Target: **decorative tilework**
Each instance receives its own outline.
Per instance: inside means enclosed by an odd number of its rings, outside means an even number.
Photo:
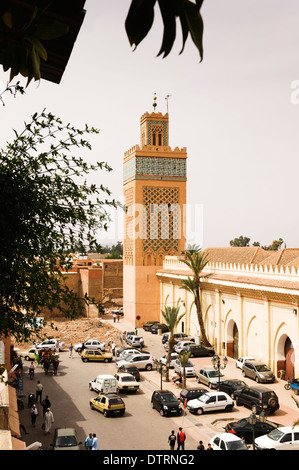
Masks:
[[[157,157],[135,157],[130,160],[124,164],[124,179],[125,181],[135,176],[137,177],[142,175],[159,176],[172,177],[170,176],[178,177],[182,177],[186,178],[186,159],[169,158]]]
[[[168,145],[167,130],[167,123],[164,121],[148,121],[148,132],[147,137],[148,141],[147,143],[148,145],[152,145],[151,138],[152,132],[152,128],[156,128],[158,127],[163,129],[163,143],[162,145],[166,146]]]

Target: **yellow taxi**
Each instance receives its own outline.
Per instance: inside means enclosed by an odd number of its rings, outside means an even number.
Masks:
[[[97,349],[94,350],[88,349],[84,350],[81,355],[81,360],[84,362],[94,361],[98,361],[108,363],[106,362],[111,362],[113,357],[112,354],[107,353]]]
[[[93,410],[97,410],[104,414],[105,417],[112,415],[118,415],[123,416],[125,412],[125,404],[121,397],[116,394],[110,393],[112,394],[100,394],[96,397],[90,400],[90,408]]]

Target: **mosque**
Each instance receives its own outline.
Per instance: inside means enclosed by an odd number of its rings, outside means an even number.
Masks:
[[[123,304],[126,317],[134,327],[140,327],[149,320],[162,320],[161,310],[166,306],[179,305],[185,314],[177,329],[192,335],[199,335],[199,328],[193,296],[180,288],[182,279],[192,274],[182,261],[186,248],[186,212],[187,148],[169,147],[169,116],[156,111],[156,97],[154,97],[153,112],[145,112],[140,119],[140,142],[125,152],[123,163],[123,186],[125,208],[123,270]],[[284,249],[271,252],[255,246],[242,248],[234,247],[212,247],[205,250],[210,261],[202,273],[201,284],[202,307],[206,332],[209,340],[219,354],[237,359],[240,356],[251,356],[266,363],[278,375],[284,370],[286,378],[299,377],[299,249]]]

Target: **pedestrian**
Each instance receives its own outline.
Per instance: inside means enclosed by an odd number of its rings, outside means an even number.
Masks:
[[[185,444],[186,436],[181,427],[180,426],[177,436],[177,446],[178,444],[177,450],[184,450]]]
[[[113,318],[114,324],[116,321],[116,315],[117,314],[113,313]]]
[[[169,447],[170,450],[174,450],[175,445],[176,441],[176,438],[174,430],[172,430],[170,435],[168,439]]]
[[[204,442],[200,440],[199,443],[198,447],[197,445],[197,450],[205,450],[203,443]]]
[[[60,350],[59,345],[59,340],[57,340],[55,345],[55,349],[56,353],[59,353],[59,348]]]
[[[93,437],[92,433],[88,433],[90,434],[86,437],[85,442],[85,446],[86,450],[92,450],[93,441]]]
[[[112,353],[114,357],[115,355],[115,351],[116,345],[113,340],[112,347]]]
[[[182,383],[182,378],[181,373],[180,375],[177,371],[176,376],[173,377],[172,380],[174,383],[177,389]]]
[[[50,408],[47,408],[47,410],[44,416],[43,421],[43,428],[46,434],[50,433],[51,428],[53,423],[54,423],[54,416]]]
[[[48,396],[46,396],[44,400],[41,403],[41,404],[43,408],[43,415],[45,415],[45,414],[47,410],[47,409],[51,407],[51,404],[48,398]]]
[[[93,437],[92,450],[99,450],[98,443],[98,438],[97,438],[95,433],[94,432]]]
[[[35,404],[34,403],[31,409],[31,422],[33,427],[35,427],[36,420],[38,413],[38,411]]]
[[[212,448],[210,443],[209,442],[207,449],[205,450],[213,450],[213,448]]]
[[[71,345],[69,347],[69,357],[72,358],[73,356],[73,346],[71,342]]]
[[[119,322],[120,316],[118,313],[117,318],[118,323]]]
[[[40,403],[42,403],[42,398],[43,386],[40,382],[39,379],[36,386],[36,400],[35,398],[36,403],[38,402],[38,398],[40,399]]]
[[[35,367],[34,362],[31,362],[30,366],[29,367],[29,373],[30,377],[34,378],[32,377],[34,377]]]

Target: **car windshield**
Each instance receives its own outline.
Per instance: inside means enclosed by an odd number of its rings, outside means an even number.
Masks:
[[[258,365],[257,367],[256,365],[256,370],[259,372],[267,372],[271,370],[268,366],[264,365]]]
[[[177,398],[172,394],[170,393],[166,393],[168,394],[162,394],[161,397],[162,402],[177,402]]]
[[[245,444],[242,440],[238,441],[227,442],[227,449],[230,450],[247,450],[247,446]]]
[[[194,367],[192,363],[193,362],[189,362],[189,360],[186,366],[187,367]]]
[[[209,377],[211,378],[216,377],[220,377],[218,376],[222,377],[223,376],[220,372],[215,370],[212,370],[207,372]]]
[[[278,429],[274,429],[274,430],[267,434],[267,436],[271,439],[275,441],[279,441],[280,439],[284,434],[283,432]]]
[[[58,436],[56,440],[55,447],[70,447],[77,446],[78,444],[76,439],[75,436]]]

